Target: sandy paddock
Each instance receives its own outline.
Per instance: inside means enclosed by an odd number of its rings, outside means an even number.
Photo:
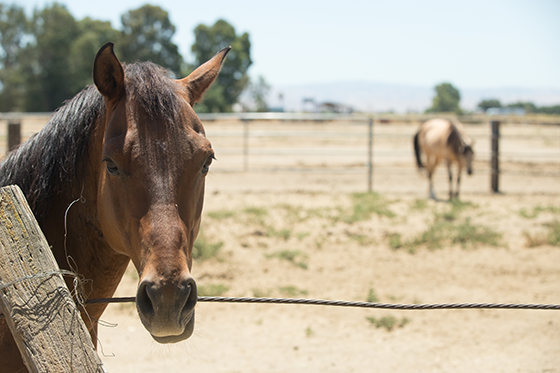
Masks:
[[[465,302],[560,303],[560,249],[545,239],[560,215],[560,126],[503,126],[501,194],[489,193],[489,129],[481,125],[466,126],[476,140],[475,176],[463,178],[461,204],[456,210],[446,201],[447,181],[443,167],[438,170],[435,187],[441,201],[427,201],[427,180],[415,171],[410,141],[416,125],[389,125],[376,127],[374,188],[377,211],[357,219],[352,213],[360,203],[354,193],[367,191],[367,180],[364,166],[367,140],[362,136],[346,138],[250,138],[249,172],[231,172],[243,168],[242,138],[222,135],[242,132],[241,126],[217,122],[205,125],[219,157],[208,178],[202,233],[209,246],[219,247],[218,253],[205,260],[196,260],[192,271],[202,292],[234,296],[300,297],[357,301],[376,300],[389,303],[461,303]],[[100,328],[98,348],[108,372],[415,372],[560,372],[560,311],[483,310],[400,311],[307,306],[198,303],[194,337],[178,345],[160,345],[153,341],[140,323],[133,304],[110,305]],[[466,242],[442,241],[439,249],[417,242],[437,221],[475,230],[466,232]],[[366,127],[338,125],[253,124],[254,130],[364,132]],[[116,295],[134,296],[137,278],[130,267]],[[468,238],[486,230],[495,234],[495,242],[469,243]],[[24,135],[34,132],[40,123],[24,124]],[[259,172],[284,167],[283,173]],[[383,137],[383,133],[403,135],[399,138]],[[332,164],[338,168],[336,174],[327,170]]]
[[[473,178],[463,178],[462,195],[463,206],[454,221],[485,227],[501,235],[497,243],[459,244],[445,241],[438,250],[423,246],[392,248],[391,237],[400,237],[404,243],[413,241],[429,228],[436,217],[453,209],[445,199],[448,184],[442,167],[438,174],[436,189],[443,201],[426,201],[427,181],[412,169],[412,158],[375,159],[376,165],[409,170],[375,174],[374,190],[379,193],[379,200],[394,216],[373,214],[367,219],[348,222],[353,206],[353,193],[366,191],[367,181],[364,173],[292,173],[224,172],[228,162],[239,164],[240,156],[221,155],[219,150],[239,146],[238,139],[214,140],[219,159],[208,179],[202,234],[209,243],[223,243],[217,256],[195,262],[193,273],[203,291],[217,288],[225,296],[297,297],[365,301],[373,295],[379,302],[412,303],[495,302],[518,303],[560,303],[560,247],[545,243],[531,245],[527,237],[544,237],[551,222],[560,220],[560,133],[558,127],[529,128],[505,128],[506,133],[545,133],[543,139],[513,139],[504,149],[556,153],[558,158],[524,161],[504,159],[503,167],[512,172],[501,177],[502,194],[490,194],[487,168],[488,139],[477,140],[478,158]],[[195,335],[184,343],[165,347],[154,342],[142,327],[132,305],[110,305],[103,319],[117,326],[101,327],[99,339],[108,372],[545,372],[560,372],[560,311],[495,310],[390,311],[311,306],[198,303]],[[251,156],[251,167],[284,166],[312,167],[323,162],[307,155]],[[306,147],[305,142],[314,140],[251,140],[254,148]],[[134,296],[136,279],[131,268],[120,287],[117,295]],[[404,151],[410,150],[409,140],[388,142],[378,139],[375,146]],[[396,130],[406,134],[414,133],[415,126],[400,126]],[[344,144],[309,144],[313,146],[352,147],[351,141]],[[375,322],[382,320],[396,321],[392,330]],[[209,125],[209,136],[225,129]],[[545,175],[527,176],[529,171],[541,170]]]

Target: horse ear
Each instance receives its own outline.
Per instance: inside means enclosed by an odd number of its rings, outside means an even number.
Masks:
[[[120,62],[114,53],[113,49],[114,43],[108,42],[99,50],[94,61],[93,74],[93,80],[99,92],[109,100],[117,98],[124,92],[124,70]]]
[[[187,89],[189,96],[189,103],[192,107],[196,103],[201,101],[204,95],[204,94],[217,77],[226,56],[231,49],[231,47],[226,47],[220,51],[208,61],[199,67],[186,77],[178,81]]]

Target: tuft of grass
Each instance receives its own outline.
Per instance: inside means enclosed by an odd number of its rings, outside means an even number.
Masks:
[[[411,321],[407,318],[401,318],[400,320],[390,314],[389,316],[384,316],[380,318],[370,317],[365,317],[369,322],[377,328],[383,328],[390,332],[396,328],[401,328],[408,324]]]
[[[373,289],[369,289],[368,295],[366,299],[367,302],[372,303],[377,303],[379,302],[379,298],[378,297]]]
[[[456,225],[452,229],[452,243],[459,243],[462,247],[471,246],[475,246],[478,244],[483,244],[493,246],[499,246],[502,235],[499,233],[485,226],[471,224],[470,218],[466,218],[464,221]]]
[[[301,296],[299,295],[304,295],[304,296],[308,294],[307,290],[300,289],[295,286],[291,285],[287,285],[289,286],[279,287],[279,290],[283,296],[292,297]]]
[[[437,217],[446,221],[453,221],[457,220],[459,216],[466,208],[471,207],[479,207],[471,202],[465,202],[455,199],[449,202],[449,206],[450,204],[450,209],[440,214],[436,213]]]
[[[308,269],[308,265],[306,261],[307,259],[307,255],[298,250],[282,250],[269,254],[265,254],[265,258],[276,258],[290,262],[299,267],[304,269]]]
[[[423,211],[424,210],[428,207],[428,202],[424,199],[415,199],[415,200],[411,205],[411,210]]]
[[[352,199],[353,203],[352,212],[342,217],[342,220],[350,224],[360,221],[369,220],[373,214],[393,218],[397,215],[388,207],[391,202],[381,197],[378,193],[371,192],[369,193],[352,193]]]
[[[549,243],[554,246],[560,246],[560,221],[556,220],[549,223],[545,224],[549,229],[549,236],[548,234]]]
[[[265,226],[265,219],[268,215],[268,211],[266,208],[262,207],[248,207],[243,210],[243,212],[247,217],[249,222],[255,224],[263,226]]]
[[[479,244],[483,244],[493,246],[500,246],[502,234],[488,227],[481,225],[473,224],[469,217],[461,219],[461,213],[468,208],[476,208],[479,206],[469,202],[465,202],[458,200],[454,200],[449,203],[449,208],[442,212],[435,211],[433,221],[428,227],[416,237],[408,241],[403,241],[401,236],[397,233],[388,234],[389,246],[394,249],[407,248],[412,254],[417,246],[424,246],[430,249],[438,249],[445,245],[459,244],[463,247],[475,246]]]
[[[451,222],[437,219],[423,232],[409,243],[402,246],[425,246],[430,249],[437,249],[448,244],[460,244],[463,248],[475,246],[479,244],[483,244],[493,246],[500,246],[502,234],[493,230],[488,227],[471,223],[470,218],[467,218],[460,222]]]
[[[298,240],[301,241],[305,238],[311,235],[309,232],[298,232],[300,233],[296,233],[295,235]]]
[[[250,215],[256,217],[263,217],[267,215],[268,215],[268,211],[266,208],[262,207],[248,207],[243,210],[243,211],[245,214]]]
[[[543,224],[544,227],[547,228],[548,232],[543,232],[532,235],[527,232],[523,233],[526,240],[526,247],[535,247],[543,245],[560,246],[560,221],[556,220]]]
[[[336,211],[336,209],[328,207],[320,207],[322,208],[317,208],[307,209],[305,212],[308,219],[312,218],[327,219],[333,219],[333,215]]]
[[[205,285],[200,285],[197,287],[197,291],[199,296],[220,296],[227,292],[229,289],[228,287],[222,284],[209,284]]]
[[[458,221],[450,221],[441,215],[436,215],[433,222],[425,230],[415,237],[410,240],[403,240],[399,233],[391,233],[387,235],[390,247],[395,250],[403,248],[407,248],[410,253],[414,253],[416,248],[422,246],[432,250],[441,248],[444,246],[458,244],[464,248],[473,247],[482,244],[496,247],[501,245],[502,234],[488,227],[481,225],[473,224],[469,217]]]
[[[374,239],[366,235],[352,233],[350,232],[346,232],[347,236],[351,239],[355,241],[361,246],[365,246],[370,245],[374,243]]]
[[[311,327],[307,327],[305,331],[306,337],[311,337],[315,334],[313,330],[312,331]]]
[[[292,232],[291,229],[284,228],[284,229],[277,230],[273,227],[268,226],[267,229],[266,236],[269,237],[275,237],[280,238],[286,241],[292,236]]]
[[[394,250],[402,248],[404,244],[400,233],[391,233],[387,235],[387,236],[389,240],[389,246]]]
[[[286,203],[278,205],[278,207],[284,210],[286,220],[292,224],[295,224],[303,222],[309,219],[310,216],[306,212],[302,207],[292,205]]]
[[[535,209],[534,207],[531,213],[527,208],[521,208],[518,213],[519,213],[520,216],[529,219],[537,218],[538,212],[535,211]]]
[[[217,257],[223,245],[222,241],[215,242],[211,242],[201,231],[194,244],[193,251],[192,255],[195,260],[203,261],[215,257]]]
[[[326,240],[327,239],[323,236],[319,236],[321,237],[317,237],[314,242],[317,249],[322,249],[324,244]]]
[[[526,231],[522,233],[525,238],[525,246],[531,248],[532,248],[548,244],[548,236],[546,233],[542,232],[531,234]]]
[[[402,246],[409,246],[413,247],[418,246],[425,246],[429,249],[434,249],[441,248],[444,242],[448,236],[448,232],[452,226],[452,224],[436,220],[428,228],[417,237],[410,242]]]
[[[223,220],[229,218],[235,217],[236,216],[236,212],[235,211],[227,210],[220,210],[216,211],[211,211],[207,213],[207,216],[215,220]]]
[[[526,208],[521,208],[519,211],[519,215],[525,218],[529,219],[533,219],[537,217],[540,213],[544,212],[548,212],[554,214],[560,214],[560,207],[550,205],[548,206],[543,206],[539,205],[534,207],[530,210]]]

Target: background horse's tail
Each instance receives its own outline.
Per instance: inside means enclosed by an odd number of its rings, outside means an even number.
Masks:
[[[424,167],[421,160],[421,152],[419,144],[419,133],[418,131],[414,137],[414,142],[413,140],[417,166],[418,168],[422,168]]]

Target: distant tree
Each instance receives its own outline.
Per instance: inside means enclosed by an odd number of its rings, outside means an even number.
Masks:
[[[460,106],[459,108],[460,95],[459,91],[455,87],[449,83],[443,83],[436,86],[435,89],[436,95],[433,99],[432,107],[425,111],[429,113],[442,112],[449,112],[460,113],[461,111]]]
[[[479,102],[477,106],[481,111],[485,112],[487,109],[492,108],[498,108],[502,107],[502,106],[501,102],[497,99],[487,99]]]
[[[109,41],[115,41],[119,36],[119,31],[113,29],[110,22],[97,21],[87,17],[78,22],[78,35],[73,41],[70,50],[69,59],[70,73],[72,77],[72,90],[75,94],[82,89],[88,84],[92,84],[92,65],[97,52],[102,45]]]
[[[520,108],[524,109],[526,113],[537,113],[538,109],[534,103],[530,102],[520,102],[522,101],[506,105],[506,107],[511,108]]]
[[[250,109],[257,112],[264,112],[268,111],[268,105],[266,100],[271,88],[271,87],[266,81],[263,76],[259,76],[256,82],[250,81],[248,88],[249,93],[252,100],[252,106]]]
[[[158,6],[145,5],[135,10],[132,10],[124,14],[121,18],[123,29],[117,48],[121,53],[121,59],[126,62],[133,62],[137,60],[145,61],[148,60],[169,69],[177,75],[180,74],[183,61],[177,46],[171,40],[176,30],[175,26],[169,20],[168,13]]]
[[[24,93],[20,64],[24,40],[28,32],[28,21],[23,9],[15,4],[12,5],[0,4],[0,99],[0,111],[4,112],[11,111],[22,110]]]
[[[237,35],[233,26],[224,20],[218,20],[213,26],[199,25],[194,29],[195,41],[191,49],[195,58],[194,63],[188,67],[188,72],[193,70],[197,66],[207,61],[220,50],[228,46],[233,47],[225,61],[216,81],[207,93],[202,103],[196,105],[196,112],[230,112],[249,82],[247,71],[252,63],[250,52],[251,46],[248,33]]]
[[[538,110],[539,113],[555,115],[560,115],[560,105],[552,105],[554,106],[550,106],[540,107]]]
[[[41,10],[36,10],[33,15],[30,28],[33,41],[25,49],[21,57],[22,63],[22,72],[25,92],[24,109],[28,111],[53,111],[74,94],[69,56],[72,43],[79,31],[77,22],[64,5],[54,3]]]

